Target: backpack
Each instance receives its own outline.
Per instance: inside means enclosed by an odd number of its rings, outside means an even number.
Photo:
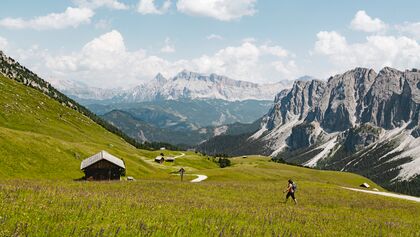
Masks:
[[[293,181],[292,188],[295,193],[297,189],[297,184],[294,182]]]

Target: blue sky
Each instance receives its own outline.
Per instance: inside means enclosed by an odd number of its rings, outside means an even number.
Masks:
[[[218,73],[240,80],[267,83],[309,75],[324,79],[331,75],[360,66],[378,70],[387,65],[403,70],[420,66],[420,21],[417,10],[420,6],[418,1],[336,1],[224,0],[57,0],[27,1],[19,0],[3,0],[0,10],[0,48],[48,80],[56,83],[60,81],[80,81],[92,86],[105,87],[128,87],[152,79],[159,71],[169,78],[184,69],[205,73]]]

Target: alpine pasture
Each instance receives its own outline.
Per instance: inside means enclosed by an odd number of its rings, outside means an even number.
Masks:
[[[384,190],[364,177],[349,173],[317,170],[271,162],[269,157],[254,156],[231,158],[231,166],[221,169],[211,157],[190,152],[170,163],[158,164],[152,160],[162,151],[149,151],[136,149],[119,137],[111,133],[76,111],[64,106],[41,93],[4,77],[0,78],[0,236],[420,236],[420,207],[419,203],[346,190],[341,187],[356,187],[366,181],[373,188]],[[126,175],[135,177],[136,181],[106,181],[96,182],[76,181],[84,175],[79,169],[81,160],[104,149],[123,159],[127,168]],[[298,190],[296,194],[299,204],[285,203],[283,191],[289,178],[297,182]],[[208,175],[208,179],[199,183],[187,182],[195,178],[194,174]],[[181,182],[177,172],[183,166],[186,171],[185,181]],[[165,155],[178,156],[180,152],[165,150]]]

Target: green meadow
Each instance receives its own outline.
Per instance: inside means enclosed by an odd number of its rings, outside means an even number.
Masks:
[[[299,190],[296,195],[300,204],[294,205],[290,200],[285,205],[283,190],[285,180],[246,181],[240,180],[221,181],[209,179],[200,183],[181,182],[177,180],[139,180],[132,182],[85,182],[38,180],[9,180],[0,182],[0,235],[5,236],[182,236],[418,236],[420,229],[420,207],[418,203],[343,190],[337,185],[298,179]]]
[[[172,163],[157,164],[152,160],[162,151],[148,151],[136,149],[117,136],[107,131],[76,111],[64,106],[33,89],[24,86],[6,78],[0,76],[0,236],[420,236],[420,203],[350,191],[341,187],[357,187],[364,182],[371,184],[373,188],[383,189],[364,177],[350,173],[316,170],[271,162],[267,157],[255,156],[231,158],[231,167],[219,168],[212,158],[191,152],[187,152]],[[127,168],[127,176],[133,176],[136,181],[96,182],[74,181],[84,175],[79,169],[82,160],[96,153],[103,149],[124,160]],[[289,177],[298,183],[297,197],[299,204],[285,203],[283,191]],[[199,183],[190,183],[195,174],[207,175],[208,179]],[[183,166],[188,173],[182,183],[176,171]],[[165,155],[177,156],[182,152],[164,151]]]

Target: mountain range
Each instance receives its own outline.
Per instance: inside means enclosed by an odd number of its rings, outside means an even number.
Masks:
[[[130,89],[115,88],[111,89],[105,89],[90,87],[80,82],[60,80],[51,80],[52,83],[67,95],[85,106],[95,113],[136,139],[140,142],[149,141],[161,141],[179,145],[192,146],[228,131],[231,123],[235,128],[243,124],[243,131],[250,131],[244,128],[255,128],[255,121],[262,117],[272,105],[272,99],[279,90],[291,87],[293,81],[283,81],[272,84],[260,84],[235,80],[215,74],[201,74],[184,70],[173,77],[168,79],[159,73],[151,80]],[[301,79],[311,78],[307,76]]]
[[[291,89],[281,91],[274,100],[274,105],[262,120],[260,127],[256,132],[232,136],[221,136],[213,138],[198,147],[202,152],[222,152],[230,154],[236,154],[259,153],[273,156],[276,161],[293,163],[316,168],[330,169],[355,172],[371,178],[385,187],[398,191],[420,195],[420,125],[419,121],[420,105],[420,72],[416,69],[404,71],[399,71],[393,68],[385,67],[377,73],[373,69],[359,68],[331,77],[327,81],[317,80],[303,81],[297,80]]]
[[[327,80],[296,80],[290,89],[279,90],[267,114],[252,123],[214,126],[207,128],[202,124],[191,130],[200,131],[208,130],[200,139],[208,139],[198,145],[197,149],[205,153],[226,153],[231,155],[256,154],[265,154],[273,156],[273,161],[291,163],[315,168],[355,172],[371,179],[388,189],[414,195],[420,195],[420,72],[416,69],[401,71],[386,66],[378,72],[367,68],[357,68],[331,77]],[[19,63],[0,52],[0,71],[2,75],[0,84],[4,90],[1,121],[5,127],[2,131],[3,136],[7,136],[20,146],[23,153],[19,154],[25,167],[33,165],[26,155],[34,153],[24,139],[12,139],[16,137],[41,137],[45,144],[35,139],[39,147],[49,146],[53,148],[51,137],[59,137],[60,142],[53,146],[61,146],[49,159],[56,161],[59,153],[65,152],[68,162],[72,156],[77,158],[81,148],[86,155],[89,149],[82,145],[78,147],[73,144],[82,138],[93,144],[96,138],[90,137],[90,133],[108,137],[98,145],[113,147],[113,143],[119,143],[121,139],[109,132],[117,134],[135,146],[149,148],[137,142],[140,140],[132,134],[125,135],[131,131],[138,132],[135,127],[146,121],[145,126],[150,126],[150,121],[165,124],[165,120],[155,120],[153,116],[136,111],[121,111],[122,104],[100,117],[60,92]],[[183,126],[170,123],[166,126],[176,126],[168,135],[190,137]],[[13,152],[6,146],[2,149],[8,153],[4,157],[14,157]],[[193,99],[183,106],[193,109],[188,103],[206,99]],[[149,130],[155,135],[157,128],[162,129],[159,125]],[[215,103],[233,103],[233,101],[221,100]],[[172,101],[186,103],[181,97]],[[89,124],[100,124],[103,128],[96,125],[93,129]],[[26,122],[21,124],[19,119],[24,117]],[[47,102],[49,110],[42,110]],[[42,164],[36,164],[38,168],[42,170]],[[21,128],[32,132],[21,132]],[[72,150],[67,150],[66,146],[71,146]],[[132,125],[126,127],[120,123]],[[131,145],[125,144],[128,150]],[[162,100],[166,103],[172,100]],[[166,108],[175,106],[170,104]],[[112,123],[106,122],[103,117]]]
[[[51,83],[66,94],[75,99],[89,103],[104,103],[108,104],[113,103],[135,103],[149,101],[176,100],[183,99],[216,99],[228,101],[259,100],[272,100],[277,92],[283,89],[292,87],[293,81],[285,80],[271,84],[261,84],[231,79],[227,77],[215,74],[202,74],[184,70],[171,78],[165,78],[162,74],[158,74],[151,80],[129,89],[114,88],[112,89],[104,89],[87,86],[80,82],[60,80],[52,80]]]

